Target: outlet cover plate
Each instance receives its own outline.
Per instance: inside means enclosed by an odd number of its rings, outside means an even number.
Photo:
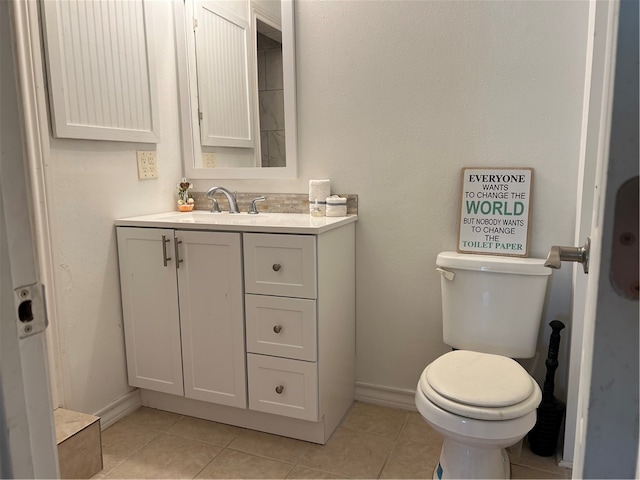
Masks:
[[[157,179],[158,175],[156,157],[156,151],[137,151],[137,155],[138,175],[140,180]]]
[[[215,168],[217,163],[216,158],[216,154],[214,153],[207,152],[203,152],[202,157],[203,167],[206,168]]]

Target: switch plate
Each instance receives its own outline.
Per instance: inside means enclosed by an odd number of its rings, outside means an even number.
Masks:
[[[216,154],[214,153],[207,153],[203,152],[202,157],[203,168],[215,168],[216,166]]]
[[[158,178],[157,164],[156,159],[156,151],[137,151],[138,176],[140,180],[154,179]]]

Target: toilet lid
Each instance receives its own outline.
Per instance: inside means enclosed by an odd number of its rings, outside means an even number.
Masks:
[[[430,386],[440,395],[456,402],[478,407],[504,407],[518,404],[531,396],[533,389],[530,375],[513,359],[497,355],[461,350],[456,350],[442,356],[430,364],[426,378]]]
[[[542,398],[541,390],[537,384],[518,363],[506,357],[459,350],[444,355],[425,368],[420,378],[419,385],[425,396],[434,404],[448,412],[469,418],[484,420],[507,420],[521,417],[536,409]],[[519,369],[513,367],[510,362],[514,363]]]

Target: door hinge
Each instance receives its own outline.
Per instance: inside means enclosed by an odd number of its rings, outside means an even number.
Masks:
[[[198,26],[198,19],[193,19],[193,26],[194,32],[195,30]]]
[[[20,287],[14,290],[14,296],[17,318],[17,326],[20,339],[43,332],[47,328],[48,322],[46,312],[44,289],[42,284],[38,283]]]

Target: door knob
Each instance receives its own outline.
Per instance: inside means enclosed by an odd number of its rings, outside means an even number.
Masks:
[[[584,274],[588,274],[589,268],[590,237],[587,237],[585,245],[581,247],[552,246],[550,250],[544,265],[551,268],[560,269],[562,260],[563,261],[577,262],[583,265]]]

